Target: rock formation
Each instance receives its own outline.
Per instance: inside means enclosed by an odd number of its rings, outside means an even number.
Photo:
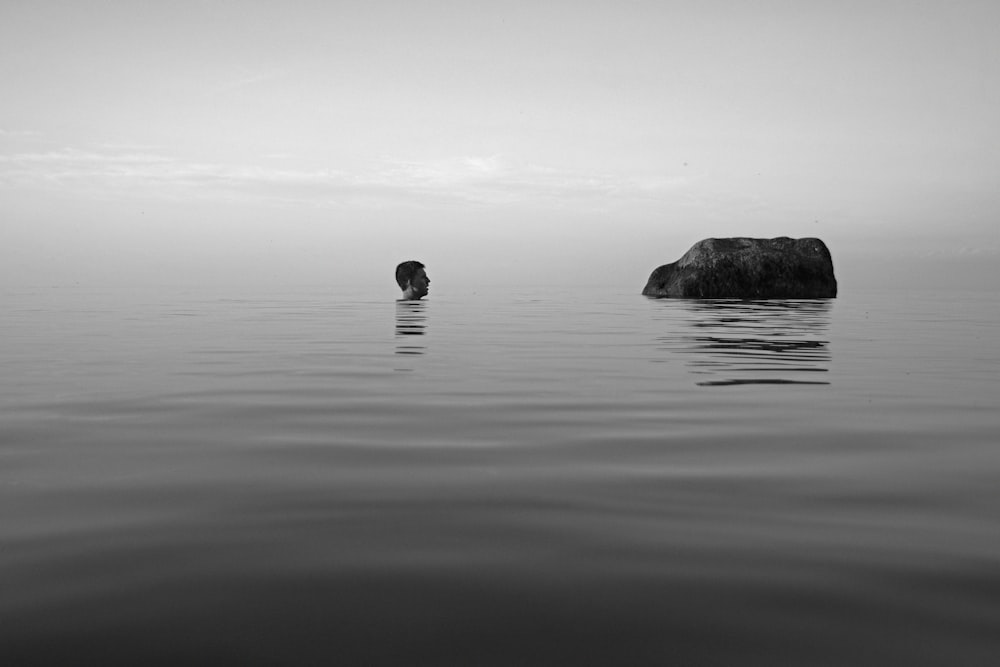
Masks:
[[[652,297],[765,299],[770,298],[833,298],[838,293],[830,252],[822,240],[815,238],[794,239],[786,237],[763,239],[738,237],[734,238],[710,238],[698,242],[676,262],[660,266],[653,271],[641,294]]]

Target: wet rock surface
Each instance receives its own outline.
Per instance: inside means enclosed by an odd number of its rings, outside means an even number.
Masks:
[[[697,243],[675,262],[657,267],[651,275],[641,294],[654,297],[693,298],[737,298],[756,299],[779,298],[833,298],[838,292],[830,253],[824,242],[817,238],[794,239],[787,237],[769,239],[734,237],[705,239]]]

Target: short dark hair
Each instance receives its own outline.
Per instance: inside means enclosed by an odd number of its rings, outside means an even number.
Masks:
[[[414,260],[410,260],[401,263],[397,266],[395,275],[397,283],[401,289],[405,290],[408,284],[418,270],[425,267],[424,263]]]

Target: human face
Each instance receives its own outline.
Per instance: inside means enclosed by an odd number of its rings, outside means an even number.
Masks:
[[[412,295],[412,298],[418,299],[428,294],[430,281],[424,269],[420,268],[415,273],[413,277],[410,281],[410,291]]]

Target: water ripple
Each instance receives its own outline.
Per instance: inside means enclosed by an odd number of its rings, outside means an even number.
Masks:
[[[830,300],[778,300],[756,301],[712,300],[657,300],[666,313],[660,314],[672,324],[681,323],[656,339],[659,350],[683,356],[691,373],[713,377],[695,382],[699,386],[785,385],[829,385],[829,381],[820,376],[806,378],[802,375],[827,373],[831,358],[828,336],[831,305]]]

